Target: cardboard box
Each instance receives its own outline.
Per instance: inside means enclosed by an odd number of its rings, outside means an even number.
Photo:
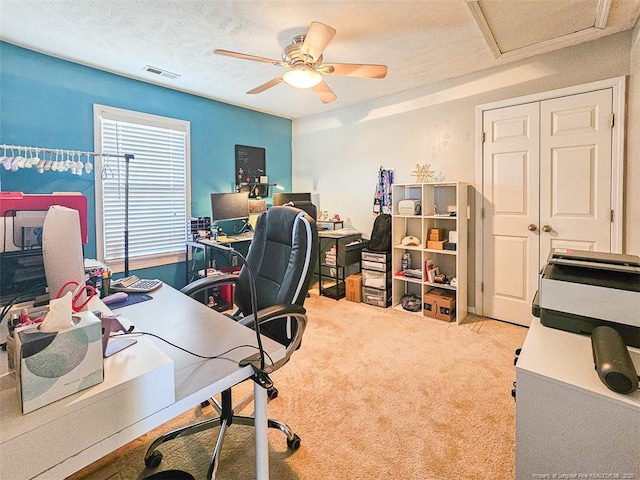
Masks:
[[[11,344],[13,351],[8,354],[13,355],[22,413],[25,414],[51,403],[102,382],[104,378],[102,338],[102,322],[91,312],[81,312],[73,316],[78,319],[74,326],[62,331],[50,333],[38,331],[37,327],[14,332]]]
[[[434,298],[429,296],[426,293],[423,298],[423,315],[428,317],[435,318],[436,308],[437,308],[436,303]]]
[[[361,272],[357,274],[351,275],[346,278],[346,300],[358,303],[361,303],[362,299],[362,277]]]
[[[445,238],[446,229],[442,228],[429,228],[429,232],[428,240],[435,241],[443,241]]]
[[[447,241],[428,241],[427,244],[427,248],[430,249],[434,249],[443,250]]]
[[[423,315],[449,322],[455,320],[455,294],[454,292],[438,288],[434,288],[424,294],[423,301]]]

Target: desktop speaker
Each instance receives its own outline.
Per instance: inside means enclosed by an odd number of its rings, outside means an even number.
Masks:
[[[611,390],[618,393],[628,394],[632,393],[638,389],[638,377],[627,347],[624,342],[620,333],[613,328],[606,326],[599,326],[594,328],[591,335],[593,356],[596,370],[602,382]]]
[[[44,220],[42,236],[42,246],[45,274],[49,291],[50,298],[55,299],[57,294],[63,285],[70,281],[76,281],[78,286],[84,285],[85,279],[81,232],[79,214],[77,210],[55,205],[49,208]],[[85,300],[84,294],[79,298],[81,304]],[[65,289],[65,293],[70,289]]]

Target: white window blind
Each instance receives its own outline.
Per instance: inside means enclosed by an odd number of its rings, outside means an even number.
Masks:
[[[154,116],[96,106],[96,117],[99,116],[100,152],[120,155],[131,154],[135,157],[129,161],[128,187],[129,191],[128,211],[129,255],[130,268],[135,269],[175,262],[183,259],[186,237],[189,199],[188,176],[188,123]],[[96,219],[101,219],[102,231],[98,239],[98,254],[109,267],[119,270],[124,261],[126,162],[124,158],[103,156],[98,173],[96,203],[97,210]]]

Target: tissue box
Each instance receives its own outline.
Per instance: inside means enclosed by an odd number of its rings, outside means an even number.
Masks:
[[[77,392],[102,382],[104,378],[101,322],[92,312],[82,312],[74,315],[74,326],[56,333],[40,332],[36,327],[14,332],[13,345],[14,362],[22,411],[25,414]]]

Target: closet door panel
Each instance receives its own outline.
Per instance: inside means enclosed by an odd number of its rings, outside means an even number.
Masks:
[[[483,233],[484,254],[483,271],[483,311],[486,316],[512,321],[516,318],[529,318],[531,310],[531,302],[538,282],[528,272],[537,270],[538,260],[538,233],[528,226],[538,224],[539,207],[538,196],[538,172],[539,158],[538,145],[539,129],[538,104],[530,104],[485,112],[483,122],[485,135],[483,172],[485,200],[483,205],[485,218]]]
[[[612,93],[609,89],[541,102],[540,177],[540,220],[541,228],[547,225],[549,231],[540,231],[540,242],[541,258],[544,263],[552,248],[568,248],[593,250],[609,252],[611,248],[611,115]]]

